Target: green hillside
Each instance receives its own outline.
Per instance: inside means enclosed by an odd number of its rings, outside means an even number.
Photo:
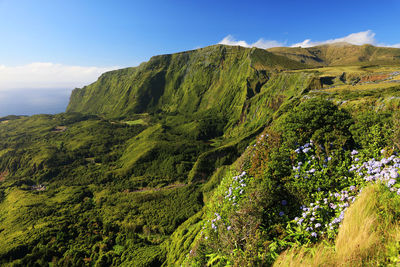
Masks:
[[[151,113],[158,112],[188,114],[214,109],[219,112],[230,113],[234,116],[239,117],[245,101],[258,93],[263,85],[268,81],[269,73],[287,69],[303,69],[305,65],[257,48],[249,49],[229,46],[218,45],[196,50],[169,55],[154,56],[147,62],[143,63],[138,67],[114,71],[103,74],[98,81],[81,89],[74,89],[67,111],[104,115],[108,117],[116,117],[127,116],[137,113]]]
[[[331,49],[313,48],[326,54],[300,63],[299,56],[284,56],[282,52],[218,45],[175,54],[156,56],[139,66],[105,73],[95,83],[73,91],[66,113],[56,115],[10,116],[0,119],[0,266],[267,266],[354,265],[399,264],[398,227],[400,192],[398,151],[400,147],[400,67],[388,56],[396,57],[397,50],[364,47],[363,53],[369,60],[348,61],[353,64],[335,66],[334,54],[343,59],[349,54],[349,46],[343,45]],[[320,58],[328,67],[314,67]],[[349,243],[349,236],[362,236]],[[315,50],[294,48],[303,53]],[[341,248],[347,243],[348,254]],[[380,59],[386,64],[376,65]]]

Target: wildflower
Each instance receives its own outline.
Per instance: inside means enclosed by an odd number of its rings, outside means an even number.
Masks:
[[[396,180],[394,179],[390,179],[388,182],[388,186],[391,186],[395,184],[396,182]]]
[[[315,226],[315,228],[318,228],[322,225],[320,223],[316,223]]]
[[[287,201],[286,200],[282,200],[281,203],[284,207],[285,206],[287,205]]]
[[[316,237],[317,237],[317,233],[313,232],[312,231],[311,236]]]
[[[354,161],[357,162],[359,161],[359,158],[355,158]]]
[[[312,149],[308,147],[303,149],[303,153],[306,153]]]
[[[231,226],[228,226],[227,229],[227,231],[231,230]]]
[[[332,203],[330,203],[329,206],[330,208],[334,209],[338,208],[336,207],[338,206]]]
[[[314,173],[316,170],[314,168],[309,171],[310,173]]]
[[[350,186],[349,190],[352,191],[353,191],[357,188],[353,185],[351,186]]]
[[[281,218],[284,214],[284,212],[282,210],[280,213],[279,211],[279,216],[281,216]]]
[[[304,218],[303,220],[302,218],[298,220],[297,224],[300,225],[301,225],[304,220]]]
[[[395,179],[399,177],[399,175],[397,171],[398,170],[391,170],[390,175],[390,177]]]
[[[314,221],[315,219],[315,217],[311,217],[310,220],[310,221]]]
[[[351,153],[351,155],[357,155],[358,153],[358,151],[356,150],[352,150]]]

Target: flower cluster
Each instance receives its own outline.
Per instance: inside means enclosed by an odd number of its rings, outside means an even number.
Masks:
[[[224,231],[222,230],[230,231],[231,227],[227,217],[231,212],[233,210],[237,209],[241,200],[245,194],[246,189],[248,185],[250,178],[245,171],[237,175],[231,176],[226,176],[219,187],[216,191],[216,193],[219,197],[216,198],[223,201],[213,203],[215,204],[209,209],[214,212],[210,214],[205,226],[204,225],[203,229],[208,229],[211,231],[208,233],[218,234],[218,231]]]
[[[340,192],[325,192],[319,188],[312,193],[312,198],[315,201],[306,206],[301,206],[301,216],[297,217],[291,221],[299,235],[308,239],[317,239],[323,236],[330,238],[335,238],[341,223],[343,221],[346,209],[354,202],[357,196],[365,185],[369,183],[381,182],[387,186],[391,192],[395,192],[400,195],[400,182],[399,178],[400,158],[394,155],[377,159],[364,160],[363,153],[353,150],[345,153],[350,156],[349,160],[350,164],[344,166],[348,175],[341,177],[341,187],[337,187]],[[292,165],[294,178],[300,181],[309,181],[310,185],[317,182],[319,178],[327,178],[329,174],[325,171],[327,167],[326,164],[332,159],[329,155],[322,160],[316,159],[314,145],[311,140],[311,142],[299,147],[294,151],[297,155],[298,161]],[[380,154],[384,154],[384,149]]]
[[[298,226],[298,230],[303,232],[307,236],[315,238],[326,235],[330,237],[335,235],[340,224],[344,217],[344,212],[351,203],[355,201],[358,190],[353,186],[347,190],[343,190],[340,192],[330,193],[332,192],[318,192],[314,194],[316,201],[306,206],[300,207],[302,213],[301,217],[297,217],[293,220]]]
[[[232,178],[232,181],[227,190],[225,193],[224,199],[225,199],[230,202],[233,206],[237,205],[238,201],[243,194],[247,185],[246,183],[248,176],[247,178],[247,174],[244,170],[242,173]]]
[[[379,160],[373,158],[357,165],[353,164],[349,170],[349,172],[353,173],[357,176],[361,178],[366,182],[381,182],[385,184],[391,191],[396,191],[400,196],[400,184],[398,184],[399,173],[400,163],[400,158],[395,156],[394,154],[389,157],[384,157]],[[359,158],[354,158],[354,162],[360,162]],[[357,154],[352,153],[353,156]],[[385,151],[381,151],[382,153]]]

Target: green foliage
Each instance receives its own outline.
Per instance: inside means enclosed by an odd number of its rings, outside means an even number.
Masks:
[[[280,130],[283,134],[285,141],[291,146],[297,143],[302,145],[311,139],[317,144],[322,146],[329,151],[333,148],[348,148],[351,144],[351,134],[349,131],[349,127],[353,123],[350,114],[343,110],[339,110],[336,105],[329,101],[323,99],[313,98],[302,103],[289,112],[283,120],[280,126]]]

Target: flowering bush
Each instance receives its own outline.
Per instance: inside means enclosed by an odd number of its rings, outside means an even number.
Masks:
[[[239,208],[239,204],[246,194],[246,189],[251,178],[244,170],[242,173],[236,175],[232,174],[225,177],[216,191],[215,196],[216,201],[209,206],[209,218],[206,222],[203,228],[204,230],[204,238],[207,239],[211,236],[217,237],[219,231],[228,231],[232,228],[228,219],[229,215]]]
[[[341,166],[342,168],[347,167],[347,176],[342,176],[340,186],[336,187],[336,191],[329,190],[325,191],[319,187],[319,179],[325,175],[330,175],[327,171],[327,165],[333,158],[327,157],[323,160],[322,164],[314,153],[315,149],[312,140],[310,142],[296,149],[295,152],[298,156],[293,166],[293,177],[301,181],[311,181],[310,183],[317,184],[310,189],[315,191],[311,194],[312,202],[300,207],[300,211],[298,216],[288,222],[286,239],[290,242],[293,242],[302,244],[310,242],[314,242],[322,238],[334,239],[336,236],[341,223],[344,218],[346,209],[354,202],[357,196],[367,184],[372,183],[379,182],[383,184],[391,191],[400,195],[400,183],[398,183],[400,163],[400,158],[395,155],[384,157],[385,150],[380,151],[381,156],[379,160],[374,158],[367,160],[364,151],[351,150],[346,153],[349,157],[350,166]]]

